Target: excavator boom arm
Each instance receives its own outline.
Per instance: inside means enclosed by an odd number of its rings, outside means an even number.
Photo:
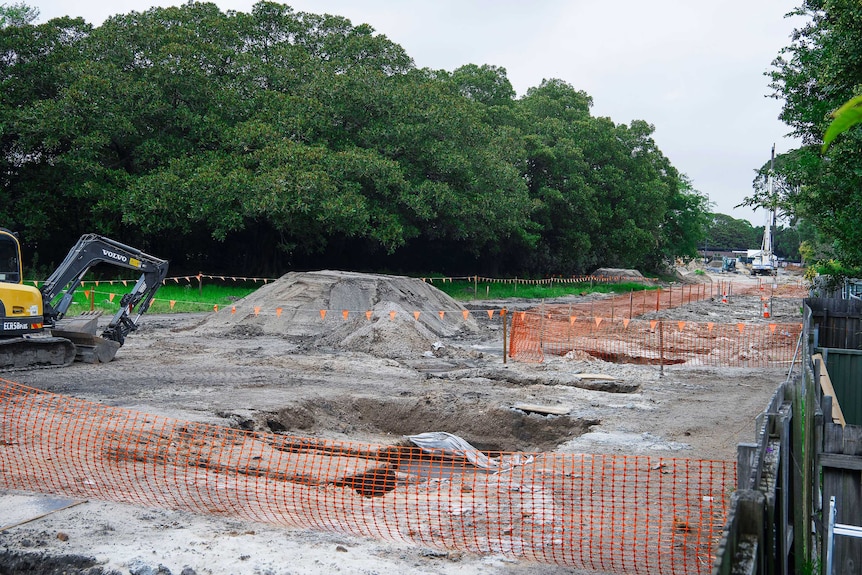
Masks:
[[[102,336],[122,344],[127,334],[137,328],[137,320],[149,307],[158,289],[167,275],[168,262],[116,241],[96,234],[88,234],[81,237],[52,275],[46,280],[41,289],[44,307],[44,316],[46,325],[53,325],[64,316],[71,304],[75,291],[80,285],[84,276],[90,268],[99,263],[107,263],[140,272],[140,276],[131,292],[123,296],[119,310],[104,332]],[[135,321],[129,316],[134,310],[138,314]]]

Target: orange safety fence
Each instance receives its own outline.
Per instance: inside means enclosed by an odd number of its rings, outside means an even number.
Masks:
[[[536,285],[604,284],[631,283],[654,284],[658,282],[658,278],[637,277],[622,275],[618,276],[600,275],[586,275],[565,277],[561,276],[554,276],[542,278],[498,278],[475,275],[466,276],[445,276],[416,278],[427,283],[451,283],[457,281],[484,283]],[[166,284],[173,282],[175,284],[196,282],[199,286],[204,279],[224,282],[265,283],[275,282],[279,278],[256,277],[219,274],[208,274],[202,273],[167,277],[161,283]],[[789,283],[785,278],[781,284],[774,283],[773,279],[759,277],[756,285],[761,289],[771,286],[785,291],[789,289],[807,291],[807,281],[801,278]],[[133,286],[138,279],[134,279],[83,280],[80,285],[92,285],[96,286],[120,284]],[[706,286],[707,290],[720,291],[719,286],[738,285],[750,286],[750,282],[742,282],[729,279],[688,285]],[[38,287],[45,280],[30,280],[23,281]]]
[[[575,312],[579,315],[600,316],[614,318],[631,318],[650,312],[679,307],[691,303],[708,299],[720,297],[722,293],[720,284],[695,284],[650,290],[643,290],[613,297],[593,300],[583,303],[577,303],[567,306],[553,306],[562,313],[566,311]],[[732,284],[726,284],[724,290],[732,290]]]
[[[331,441],[241,430],[172,419],[49,393],[0,379],[0,488],[121,502],[225,516],[279,525],[312,528],[445,549],[495,554],[610,573],[679,574],[710,573],[722,534],[731,492],[736,484],[736,463],[641,456],[548,453],[526,454],[480,452],[470,447],[448,451],[406,441],[391,445]]]
[[[779,284],[773,283],[767,279],[759,278],[756,284],[733,285],[733,293],[740,295],[759,295],[763,297],[788,298],[795,298],[802,299],[810,296],[810,292],[807,282],[802,281],[795,283],[783,283]]]
[[[558,312],[530,312],[512,312],[512,324],[508,355],[516,360],[542,362],[546,354],[555,355],[582,354],[612,362],[663,365],[679,364],[738,367],[764,367],[788,365],[792,360],[802,328],[802,323],[772,323],[766,324],[698,322],[662,320],[644,320],[623,318],[581,317]]]
[[[691,303],[707,300],[720,301],[743,295],[760,296],[762,300],[770,298],[807,298],[807,290],[802,285],[786,284],[772,286],[764,282],[740,284],[728,281],[709,284],[691,284],[646,290],[634,291],[627,294],[564,305],[553,305],[533,310],[537,313],[550,313],[574,315],[578,317],[606,317],[612,319],[626,318],[631,319],[648,313],[681,307]]]
[[[579,276],[565,277],[557,276],[537,279],[521,278],[496,278],[474,275],[468,276],[453,276],[421,277],[416,279],[429,283],[451,283],[457,281],[465,281],[487,283],[516,284],[532,285],[573,284],[585,283],[606,284],[631,282],[636,283],[649,283],[657,281],[653,278],[622,276]],[[275,281],[279,278],[271,278],[199,273],[192,275],[166,277],[161,283],[166,284],[173,282],[175,284],[196,282],[199,286],[204,279],[225,282],[260,282],[264,284]],[[130,284],[134,285],[137,279],[115,279],[111,280],[83,280],[80,285],[108,285],[121,284],[125,286]],[[44,280],[25,280],[24,283],[36,286],[45,283]]]
[[[631,318],[655,311],[680,307],[687,304],[708,299],[718,299],[742,295],[760,295],[761,299],[805,297],[807,292],[800,286],[784,285],[773,288],[755,285],[739,286],[732,283],[717,282],[713,285],[698,284],[638,291],[623,295],[574,304],[566,307],[570,313],[578,312],[575,315],[606,316],[612,319],[623,317]],[[189,300],[165,300],[157,298],[153,300],[167,302],[172,310],[177,303],[196,305],[215,312],[228,310],[231,314],[252,312],[256,316],[263,314],[274,314],[279,316],[286,307],[276,305],[268,309],[234,304],[226,306],[205,302]],[[309,313],[321,313],[322,320],[336,313],[340,318],[346,312],[354,316],[361,313],[371,319],[372,310],[359,310],[325,309],[312,311]],[[88,299],[91,293],[106,297],[107,301],[120,303],[122,293],[92,289],[83,291]],[[434,315],[464,316],[465,321],[476,310],[451,309],[433,311]],[[560,310],[567,306],[557,306]],[[430,313],[427,309],[420,313]]]

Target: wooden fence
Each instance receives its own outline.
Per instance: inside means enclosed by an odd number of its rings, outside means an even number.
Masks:
[[[860,525],[862,517],[862,426],[846,424],[830,387],[827,366],[815,353],[815,332],[830,328],[828,315],[815,318],[807,301],[804,308],[805,324],[798,351],[801,367],[778,387],[765,411],[757,418],[754,442],[738,445],[738,490],[732,495],[731,508],[713,571],[714,575],[816,573],[831,575],[862,572],[862,539],[836,535],[829,546],[828,503],[835,496],[838,523]],[[839,313],[838,318],[842,323],[853,319]],[[832,556],[827,559],[826,552],[831,546]],[[830,574],[826,572],[826,564],[833,566]]]
[[[811,311],[810,332],[814,340],[812,344],[816,347],[851,349],[862,349],[862,301],[828,298],[809,298],[804,301]]]

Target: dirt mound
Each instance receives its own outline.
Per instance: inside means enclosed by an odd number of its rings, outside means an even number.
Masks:
[[[640,271],[631,269],[621,268],[597,268],[591,275],[595,277],[612,278],[624,278],[629,281],[634,281],[648,283],[650,280],[644,276]]]
[[[429,284],[414,278],[327,270],[311,272],[292,272],[261,288],[229,308],[222,309],[195,328],[198,335],[274,335],[300,338],[309,343],[329,348],[365,352],[380,357],[405,358],[440,350],[439,339],[478,332],[478,324],[470,317],[464,318],[465,308],[447,295]]]
[[[674,276],[677,282],[684,284],[703,284],[710,283],[713,281],[710,276],[705,273],[702,269],[697,268],[690,270],[688,266],[684,267],[681,266],[674,269]],[[728,277],[733,277],[732,275]]]

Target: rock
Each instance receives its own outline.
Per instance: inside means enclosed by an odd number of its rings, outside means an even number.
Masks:
[[[156,570],[154,569],[144,561],[140,558],[136,558],[131,561],[128,566],[130,575],[156,575]]]

